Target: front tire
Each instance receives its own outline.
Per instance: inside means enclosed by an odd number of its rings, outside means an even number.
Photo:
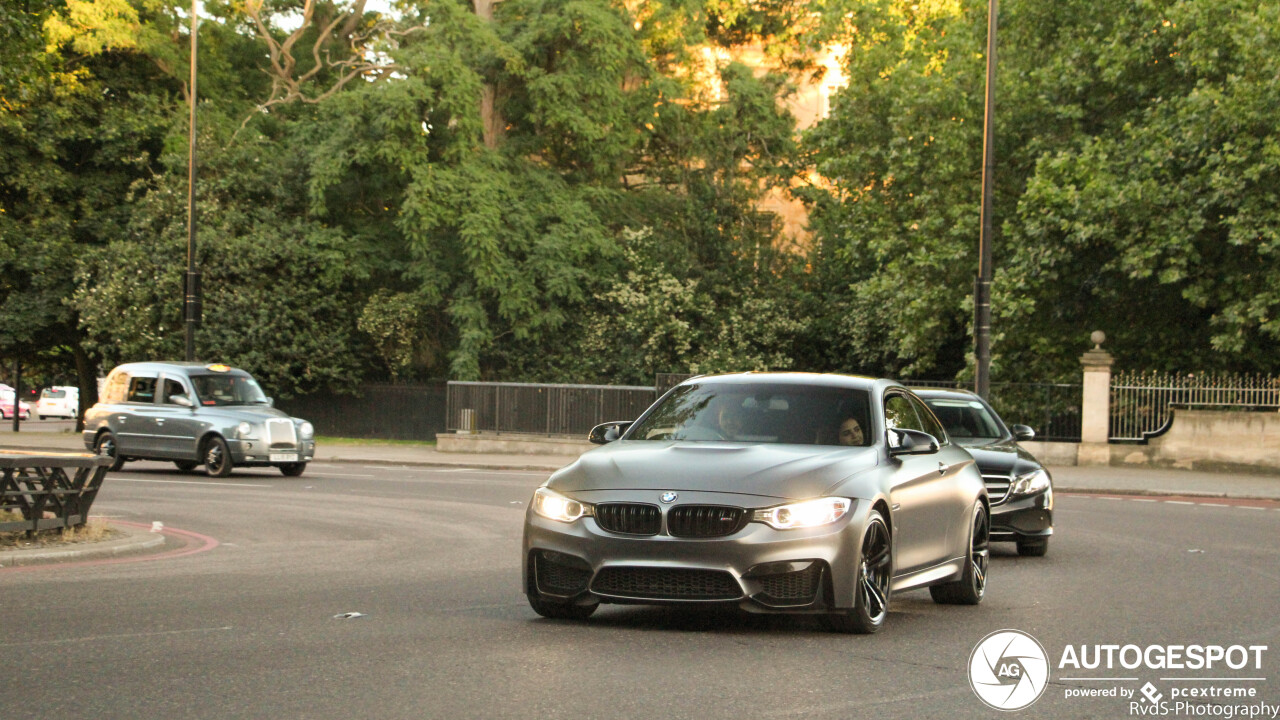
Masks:
[[[227,443],[224,439],[218,436],[214,436],[206,443],[203,456],[207,476],[217,478],[227,477],[232,472],[232,461]]]
[[[826,616],[827,625],[832,631],[857,634],[871,634],[879,631],[887,618],[892,572],[892,542],[886,521],[879,512],[873,510],[869,515],[863,531],[863,536],[855,580],[855,603],[853,608],[847,611]]]
[[[124,463],[124,459],[120,454],[113,434],[108,431],[100,434],[97,439],[94,446],[95,451],[98,455],[112,458],[113,462],[109,467],[109,471],[119,471],[122,467]]]
[[[980,499],[975,505],[964,571],[958,581],[930,587],[931,596],[937,604],[978,605],[985,595],[986,578],[989,562],[989,524],[987,511]]]
[[[584,620],[590,617],[598,607],[598,603],[586,605],[579,605],[551,600],[535,590],[527,593],[527,598],[532,609],[540,616],[551,619],[574,620]]]
[[[297,477],[302,475],[308,463],[302,462],[297,463],[288,463],[278,466],[280,471],[284,476],[291,477]]]
[[[1019,556],[1026,557],[1041,557],[1046,556],[1049,544],[1048,538],[1041,540],[1019,540],[1017,543],[1017,551]]]

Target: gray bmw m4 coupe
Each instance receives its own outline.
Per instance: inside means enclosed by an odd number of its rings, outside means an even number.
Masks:
[[[750,612],[819,614],[838,632],[872,633],[884,626],[893,592],[928,586],[936,603],[975,604],[981,602],[987,581],[990,508],[984,483],[970,454],[952,442],[932,412],[907,388],[891,380],[830,374],[747,373],[693,378],[672,389],[634,421],[607,423],[593,429],[591,440],[602,445],[556,473],[535,492],[526,515],[522,559],[524,590],[534,611],[549,618],[583,619],[603,603],[658,604],[735,604]]]

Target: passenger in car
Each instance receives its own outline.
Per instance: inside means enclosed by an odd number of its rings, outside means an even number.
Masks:
[[[861,425],[857,419],[851,417],[845,419],[840,423],[838,433],[837,440],[840,445],[847,446],[856,446],[863,445],[865,437]]]

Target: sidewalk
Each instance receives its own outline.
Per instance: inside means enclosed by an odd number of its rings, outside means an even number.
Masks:
[[[1205,472],[1151,468],[1050,466],[1056,489],[1061,492],[1180,495],[1201,495],[1218,497],[1280,499],[1280,475],[1261,475]],[[322,445],[317,450],[316,461],[396,466],[403,465],[476,468],[502,470],[524,470],[549,473],[572,462],[576,457],[488,453],[440,453],[432,446],[392,445]],[[80,436],[74,433],[29,431],[25,429],[16,435],[9,431],[0,432],[0,449],[18,449],[84,451]]]

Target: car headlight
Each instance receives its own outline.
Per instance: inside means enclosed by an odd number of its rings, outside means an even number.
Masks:
[[[836,497],[825,497],[818,499],[789,504],[753,511],[752,520],[765,523],[778,530],[814,527],[834,523],[846,514],[853,504],[849,499]]]
[[[535,491],[532,506],[535,512],[545,518],[565,523],[572,522],[584,516],[591,516],[594,508],[590,505],[559,494],[543,486]]]
[[[1051,484],[1050,477],[1046,469],[1040,468],[1030,472],[1016,477],[1010,487],[1008,495],[1012,496],[1028,495],[1043,491],[1049,488]]]
[[[240,422],[237,427],[237,437],[242,438],[246,438],[251,437],[252,431],[252,425],[248,422]]]
[[[302,439],[311,439],[314,435],[314,426],[309,422],[304,421],[299,426],[299,434]]]

